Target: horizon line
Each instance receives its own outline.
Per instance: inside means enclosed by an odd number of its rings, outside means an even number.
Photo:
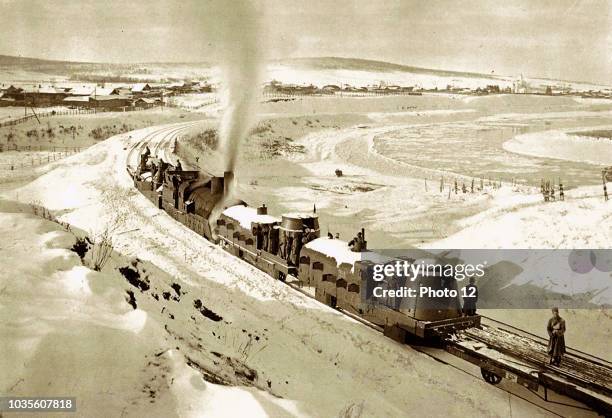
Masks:
[[[323,56],[308,56],[277,58],[266,61],[267,64],[293,60],[308,59],[314,60],[319,59],[333,59],[356,60],[393,65],[400,67],[407,67],[421,70],[451,73],[476,75],[488,78],[512,78],[517,76],[485,73],[472,70],[443,69],[437,68],[425,67],[409,64],[405,64],[377,59],[354,57],[325,55]],[[42,58],[18,55],[12,55],[0,53],[0,57],[4,57],[28,60],[52,62],[54,63],[104,65],[143,65],[147,64],[168,65],[181,65],[205,64],[215,66],[219,64],[209,61],[202,60],[186,61],[139,61],[135,62],[115,61],[90,61],[66,60],[51,58]],[[558,79],[546,77],[534,76],[526,76],[525,78],[563,82],[568,82],[588,84],[600,86],[612,87],[612,84],[600,83],[595,81]]]

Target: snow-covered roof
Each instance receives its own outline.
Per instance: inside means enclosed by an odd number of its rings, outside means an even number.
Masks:
[[[150,89],[150,85],[146,83],[137,83],[133,85],[131,90],[134,92],[141,92],[145,90],[149,90]]]
[[[63,101],[70,102],[88,102],[90,98],[88,97],[90,96],[71,96],[64,98]]]
[[[124,97],[123,97],[116,95],[97,95],[94,97],[92,97],[93,100],[95,98],[96,101],[102,101],[117,100],[121,100],[126,101],[131,99]]]
[[[149,104],[155,104],[157,100],[153,98],[140,98],[136,101],[139,102],[143,102]]]
[[[237,205],[228,208],[223,211],[224,215],[238,221],[243,228],[247,229],[251,229],[251,223],[256,222],[254,223],[268,224],[280,222],[280,219],[270,215],[261,215],[257,214],[257,209],[250,207],[241,205]]]
[[[55,88],[51,86],[42,86],[38,88],[38,93],[49,94],[57,94],[58,92],[59,91]],[[64,92],[62,91],[61,91],[62,93]]]
[[[71,95],[82,96],[88,96],[94,94],[95,86],[88,86],[85,85],[81,86],[77,86],[72,88],[69,92]]]
[[[325,237],[321,237],[308,242],[304,247],[335,259],[338,265],[345,263],[349,264],[353,267],[356,261],[370,261],[379,263],[383,263],[391,260],[390,258],[371,251],[355,252],[351,250],[347,241]]]
[[[117,88],[108,87],[97,87],[95,90],[95,94],[98,96],[108,96],[114,94],[112,93],[116,93]]]

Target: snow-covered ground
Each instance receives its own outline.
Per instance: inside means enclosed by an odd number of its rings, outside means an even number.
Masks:
[[[7,196],[26,202],[36,200],[58,215],[59,219],[94,236],[111,229],[114,247],[119,254],[101,273],[89,271],[68,248],[75,239],[55,225],[24,214],[4,213],[0,217],[3,237],[2,258],[15,261],[2,270],[0,302],[4,311],[1,332],[13,360],[3,362],[2,392],[9,394],[76,394],[85,416],[241,416],[404,416],[411,411],[428,411],[429,416],[463,416],[467,414],[484,416],[538,416],[544,411],[460,371],[448,367],[391,340],[307,298],[217,248],[165,215],[135,190],[125,169],[131,146],[147,136],[154,141],[166,141],[168,129],[151,128],[115,137],[55,164],[55,169]],[[139,274],[148,276],[151,289],[140,291],[126,282],[110,266],[125,266],[136,257]],[[132,311],[125,299],[125,290],[133,291],[138,309]],[[180,293],[170,287],[172,283],[180,284]],[[22,300],[42,302],[19,304]],[[198,309],[197,298],[205,307]]]

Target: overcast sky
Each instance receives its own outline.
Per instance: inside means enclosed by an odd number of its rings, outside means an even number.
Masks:
[[[336,56],[375,59],[423,67],[513,75],[519,74],[612,84],[612,0],[508,0],[474,1],[326,0],[257,0],[255,16],[245,15],[244,20],[258,20],[260,44],[270,58]],[[224,30],[239,31],[234,0],[0,0],[0,54],[67,60],[108,62],[191,61],[215,61],[223,48],[235,47],[224,42]]]

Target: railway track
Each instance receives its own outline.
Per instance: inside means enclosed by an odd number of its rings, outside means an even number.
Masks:
[[[150,148],[152,153],[162,158],[166,161],[170,161],[166,149],[177,136],[182,133],[202,122],[198,121],[193,122],[186,122],[179,125],[174,125],[163,127],[148,133],[140,140],[134,143],[130,148],[128,152],[127,163],[128,167],[133,170],[138,166],[140,155],[147,145]]]
[[[596,362],[568,352],[563,358],[562,366],[554,366],[549,364],[549,357],[547,351],[547,345],[539,341],[510,332],[503,329],[484,325],[482,329],[476,328],[464,330],[460,334],[491,347],[502,353],[517,357],[521,360],[540,368],[544,371],[551,371],[577,384],[584,385],[599,392],[609,391],[612,386],[612,365],[606,363],[602,360]]]
[[[474,364],[480,365],[484,378],[490,383],[499,383],[502,375],[528,387],[538,396],[537,387],[544,386],[546,399],[547,387],[564,389],[569,386],[568,390],[561,393],[591,405],[601,413],[607,414],[612,404],[612,365],[603,359],[569,348],[561,367],[549,366],[545,340],[539,337],[500,321],[485,317],[487,323],[480,328],[467,329],[450,337],[441,336],[443,349],[447,352]],[[133,169],[137,167],[140,153],[148,146],[153,154],[170,161],[168,150],[170,144],[181,132],[188,129],[198,122],[191,122],[176,126],[164,127],[149,133],[130,148],[128,155],[128,165]],[[443,358],[444,350],[436,353],[425,350],[420,346],[411,345],[412,348],[439,362],[446,364],[472,376],[478,377],[462,368],[450,363]],[[381,333],[384,331],[381,327],[347,311],[339,309],[343,314]],[[505,388],[499,388],[511,395],[529,402],[550,413],[560,415],[556,412]],[[309,297],[314,296],[288,280],[285,284]],[[493,374],[494,379],[487,379],[485,373]],[[586,409],[580,406],[564,404],[572,407]]]
[[[406,344],[406,346],[446,366],[451,367],[462,373],[467,374],[479,380],[481,376],[473,373],[464,368],[453,364],[444,358],[444,352],[442,348],[433,348],[415,344]],[[541,404],[542,402],[549,402],[547,399],[543,398],[536,392],[532,391],[539,400],[539,402],[522,395],[516,392],[503,387],[498,387],[498,389],[508,393],[509,396],[515,397],[531,404],[555,416],[563,417],[563,415]],[[382,334],[384,333],[384,328],[341,308],[336,308],[338,311],[356,321]],[[309,297],[314,299],[312,295],[301,287],[287,280],[286,284],[295,290]],[[587,409],[578,405],[573,405],[556,402],[552,402],[564,406],[569,406],[573,408]],[[511,325],[491,319],[499,324],[513,328]]]

